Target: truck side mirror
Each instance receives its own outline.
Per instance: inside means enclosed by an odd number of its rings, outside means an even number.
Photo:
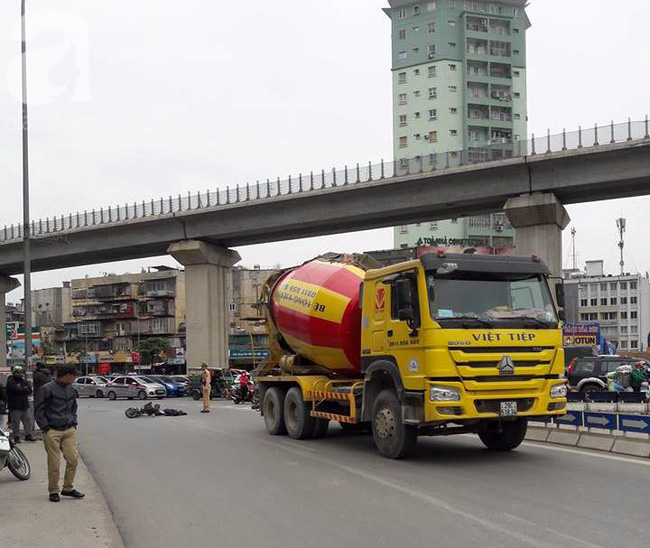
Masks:
[[[564,309],[562,308],[561,307],[558,311],[558,316],[561,322],[566,323],[566,313]]]
[[[398,279],[395,283],[398,302],[398,309],[400,310],[411,307],[411,282],[407,279]]]
[[[563,283],[560,282],[555,285],[555,290],[557,306],[562,309],[565,307],[565,292]]]

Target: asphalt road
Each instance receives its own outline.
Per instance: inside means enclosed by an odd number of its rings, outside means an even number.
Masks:
[[[366,548],[435,546],[440,547],[607,547],[621,545],[647,548],[650,544],[650,462],[539,444],[525,444],[515,452],[503,454],[487,452],[475,437],[420,438],[418,456],[406,461],[391,461],[377,455],[370,435],[345,435],[337,425],[331,425],[328,437],[321,440],[299,441],[267,435],[260,416],[249,408],[215,401],[211,415],[199,414],[199,402],[173,399],[163,403],[188,410],[189,416],[127,419],[122,412],[134,402],[80,399],[80,442],[82,456],[105,494],[127,547],[158,548],[186,546],[309,548],[353,547]]]

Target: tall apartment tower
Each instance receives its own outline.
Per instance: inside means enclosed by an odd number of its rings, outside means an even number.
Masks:
[[[448,151],[453,163],[457,163],[460,154],[466,163],[510,157],[518,139],[527,139],[526,63],[525,34],[530,25],[525,9],[528,0],[473,1],[453,0],[389,0],[390,8],[383,9],[392,21],[392,48],[394,155],[398,171],[412,169],[413,163],[425,170],[441,167],[440,160]],[[435,242],[460,245],[506,247],[514,244],[514,231],[503,214],[490,215],[395,227],[395,247],[404,247]]]

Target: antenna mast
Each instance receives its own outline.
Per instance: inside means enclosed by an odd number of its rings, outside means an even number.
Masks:
[[[618,245],[620,252],[620,261],[621,275],[624,275],[624,236],[626,229],[626,219],[621,217],[616,220],[617,227],[619,232],[620,239]]]

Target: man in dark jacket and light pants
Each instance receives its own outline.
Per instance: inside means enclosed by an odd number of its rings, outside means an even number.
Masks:
[[[20,443],[20,424],[23,423],[25,430],[25,436],[27,441],[37,441],[33,434],[33,424],[30,410],[29,397],[32,393],[32,389],[29,383],[25,377],[23,368],[19,366],[12,367],[12,374],[7,380],[6,393],[7,391],[7,405],[12,426],[13,438],[15,443]]]
[[[60,366],[57,370],[56,380],[52,381],[41,388],[36,396],[35,409],[36,420],[39,426],[44,433],[43,438],[47,455],[49,500],[53,502],[59,502],[60,459],[62,453],[66,463],[63,487],[61,495],[77,498],[83,498],[84,494],[76,490],[73,485],[78,462],[77,441],[77,404],[75,391],[72,386],[76,373],[76,368],[72,366]]]

